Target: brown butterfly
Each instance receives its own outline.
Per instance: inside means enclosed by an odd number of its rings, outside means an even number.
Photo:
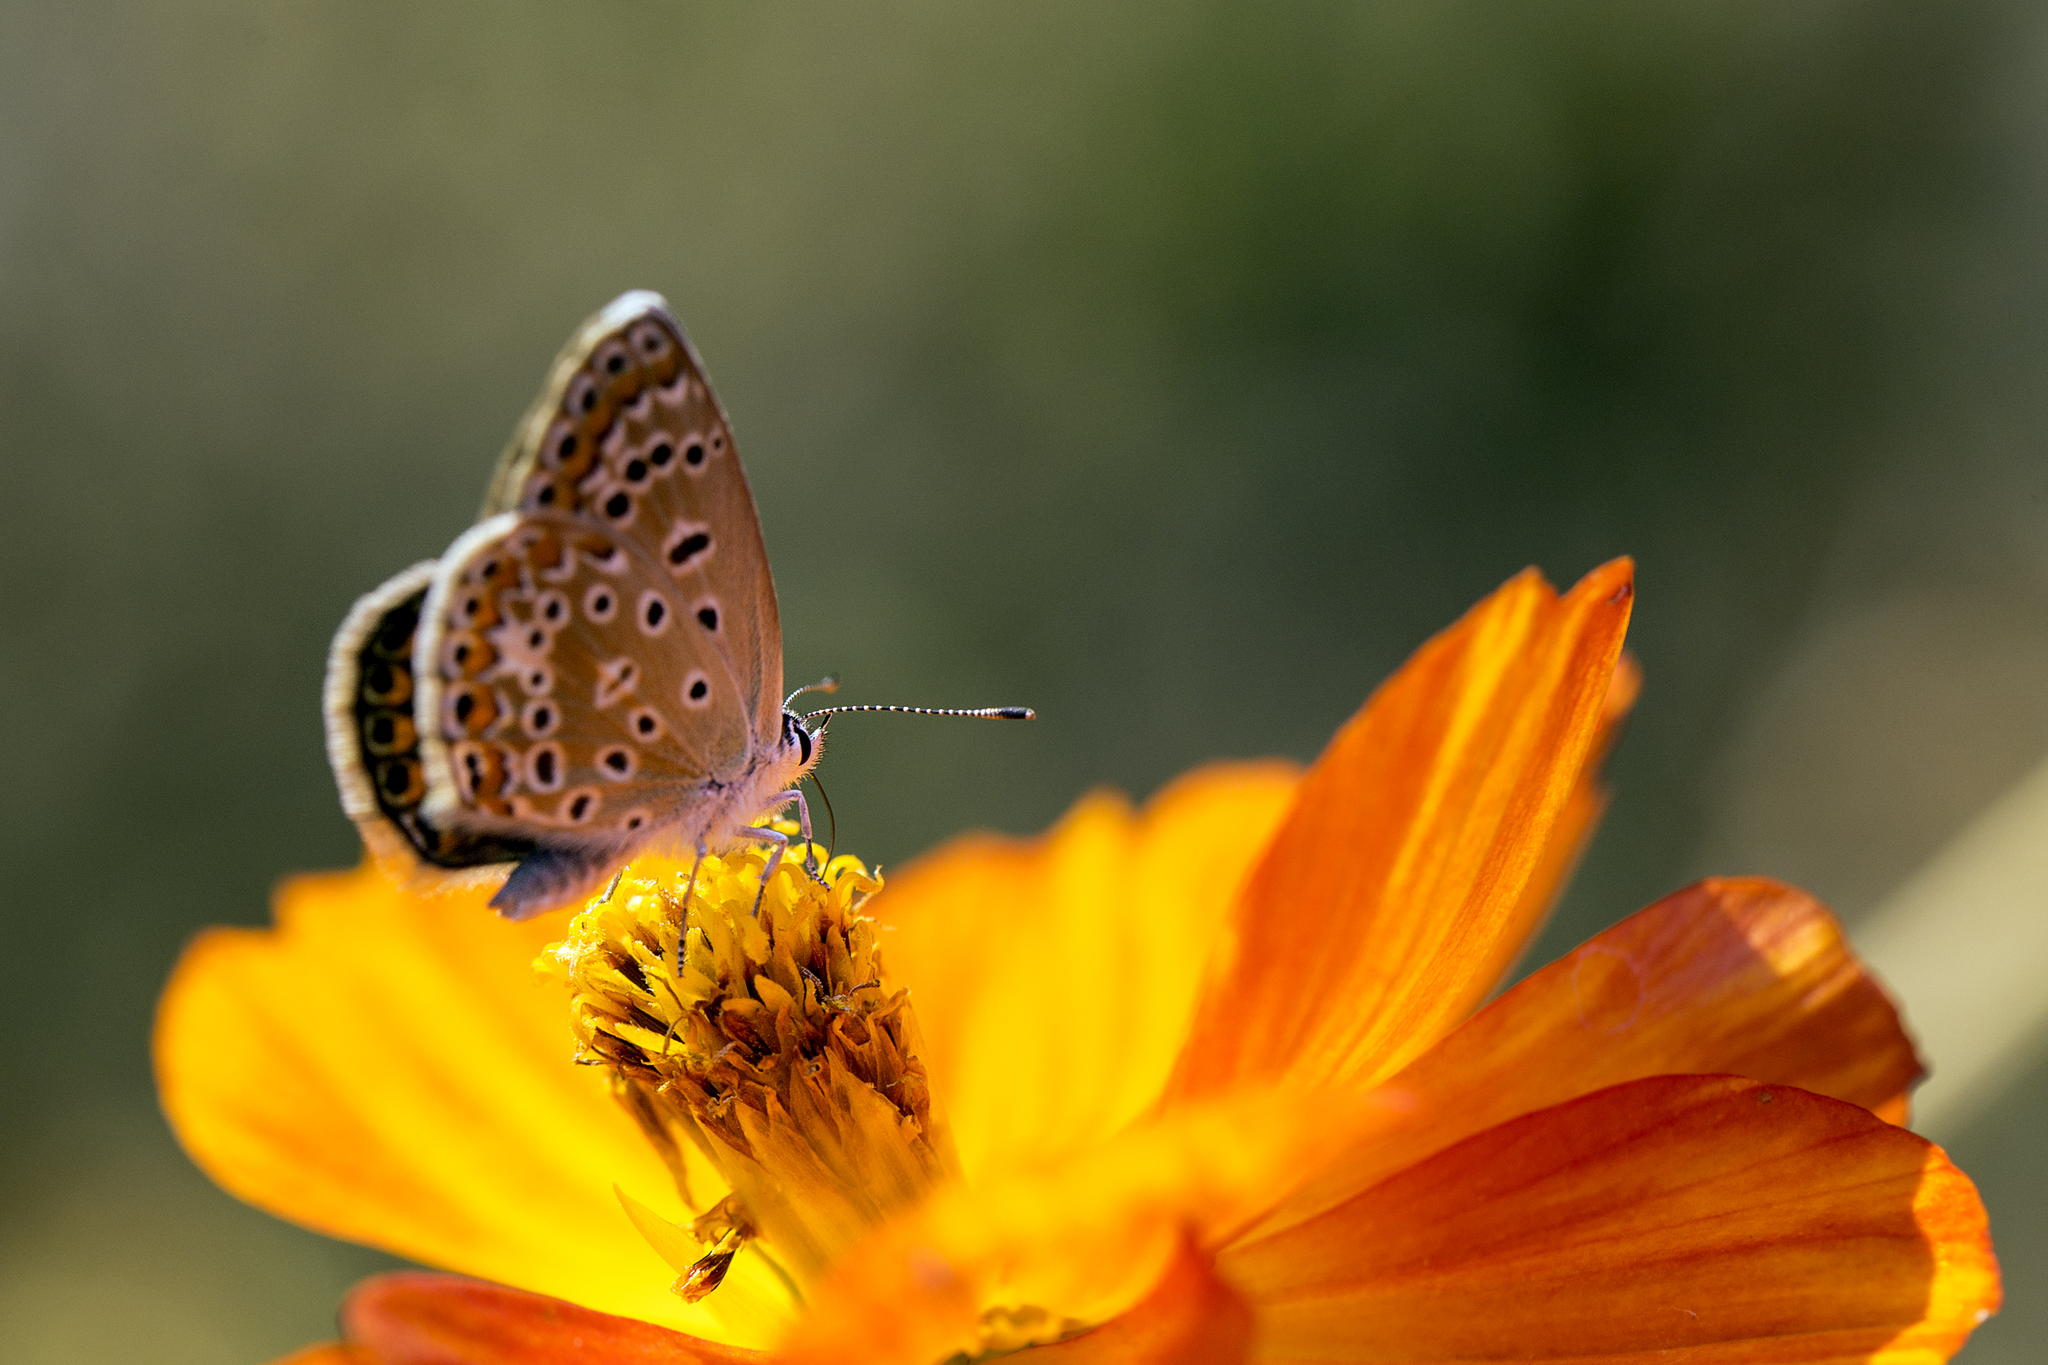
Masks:
[[[817,762],[828,717],[852,709],[1027,718],[1026,708],[839,707],[797,715],[785,697],[778,607],[756,513],[728,423],[689,341],[658,294],[626,293],[578,328],[501,460],[480,520],[437,560],[413,566],[358,601],[331,648],[325,692],[327,747],[343,802],[373,852],[451,870],[517,863],[491,904],[518,919],[579,898],[650,843],[703,855],[743,837],[786,843],[764,820],[801,798],[795,786]]]

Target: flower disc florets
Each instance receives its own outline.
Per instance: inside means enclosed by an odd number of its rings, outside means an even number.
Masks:
[[[683,1177],[685,1143],[705,1153],[733,1191],[698,1223],[714,1263],[689,1267],[683,1293],[708,1293],[741,1245],[754,1240],[800,1283],[812,1277],[878,1218],[924,1194],[952,1165],[935,1120],[905,993],[885,986],[872,923],[860,909],[881,883],[857,858],[839,857],[811,871],[800,843],[770,869],[770,852],[753,846],[701,861],[692,882],[686,865],[652,877],[631,872],[582,912],[542,964],[570,985],[580,1060],[607,1068],[617,1094]]]

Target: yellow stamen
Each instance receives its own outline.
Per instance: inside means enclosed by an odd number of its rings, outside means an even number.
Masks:
[[[608,895],[587,907],[541,963],[570,986],[581,1060],[605,1066],[618,1096],[682,1177],[682,1144],[705,1152],[732,1190],[691,1228],[703,1253],[681,1269],[677,1292],[693,1300],[713,1291],[736,1255],[749,1246],[769,1255],[800,1287],[818,1274],[880,1218],[920,1198],[955,1168],[950,1146],[935,1119],[905,993],[885,988],[872,922],[859,909],[880,883],[856,858],[837,857],[816,877],[804,869],[800,845],[764,880],[766,855],[753,847],[703,860],[685,908],[686,870],[652,877],[630,870]]]

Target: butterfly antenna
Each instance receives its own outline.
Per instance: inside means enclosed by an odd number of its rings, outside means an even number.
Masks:
[[[846,713],[861,712],[888,712],[904,714],[1021,720],[1036,719],[1036,712],[1029,707],[1013,706],[974,708],[943,708],[877,704],[861,704],[825,708],[805,713],[801,718],[805,721]]]
[[[840,685],[840,681],[836,675],[828,675],[818,681],[795,689],[785,698],[784,707],[785,711],[799,697],[811,692],[836,693]]]

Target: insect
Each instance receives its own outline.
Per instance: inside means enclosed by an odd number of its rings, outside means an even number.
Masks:
[[[808,811],[796,786],[817,763],[830,716],[859,709],[1029,719],[1028,708],[835,707],[799,714],[789,707],[808,687],[785,696],[777,600],[753,503],[727,420],[682,329],[658,294],[632,291],[584,322],[561,354],[495,470],[481,518],[437,559],[412,566],[356,602],[334,639],[325,683],[326,743],[344,807],[375,857],[397,857],[449,872],[515,864],[491,903],[509,918],[524,918],[584,896],[636,853],[653,845],[704,854],[746,837],[772,843],[771,870],[788,840],[763,822],[795,802],[807,835]]]

